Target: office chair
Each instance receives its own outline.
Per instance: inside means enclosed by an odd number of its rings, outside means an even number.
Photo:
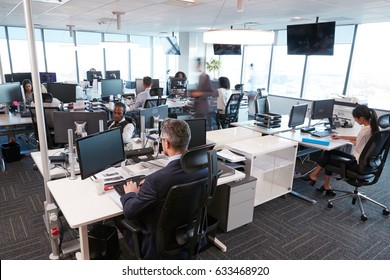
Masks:
[[[362,199],[369,201],[383,208],[383,215],[389,215],[390,212],[386,206],[370,198],[359,191],[359,188],[362,187],[376,184],[381,176],[388,154],[390,146],[390,129],[381,129],[383,130],[373,133],[364,148],[359,158],[359,168],[357,172],[349,170],[346,165],[351,160],[344,158],[335,156],[333,158],[339,161],[340,165],[333,165],[329,164],[325,166],[326,170],[340,174],[341,178],[354,187],[354,191],[334,190],[337,192],[342,192],[344,194],[328,200],[328,207],[333,208],[333,201],[339,200],[348,197],[352,197],[352,204],[356,204],[357,200],[361,213],[361,220],[366,221],[367,219],[362,203]],[[387,121],[383,120],[381,122],[383,126]],[[388,120],[387,122],[387,128],[389,125]]]
[[[156,240],[157,254],[161,259],[170,259],[179,258],[194,259],[207,236],[214,233],[218,225],[218,222],[211,224],[208,219],[207,214],[207,206],[214,195],[218,176],[216,151],[212,150],[214,145],[204,145],[187,151],[183,153],[180,160],[183,168],[188,174],[208,167],[209,172],[205,178],[184,184],[172,186],[168,192],[163,205],[161,213],[158,219],[157,226]],[[132,235],[134,243],[134,251],[135,255],[138,259],[142,259],[141,248],[141,229],[135,220],[122,219],[121,223]]]
[[[166,99],[164,98],[157,98],[155,99],[146,99],[144,104],[143,108],[149,108],[156,107],[161,105],[165,105],[166,103]]]
[[[268,96],[262,93],[263,92],[259,89],[258,88],[258,92],[255,97],[255,114],[266,114],[270,112],[270,106],[268,98]]]
[[[242,93],[237,93],[231,95],[225,108],[225,112],[221,112],[219,109],[218,112],[217,116],[218,122],[218,126],[222,128],[228,128],[232,122],[237,122],[238,118],[240,103],[242,99],[243,95]]]
[[[54,131],[53,116],[53,112],[56,111],[60,111],[60,108],[56,107],[44,107],[44,117],[46,132],[47,141],[48,149],[52,149],[54,146]],[[38,134],[37,122],[36,115],[36,111],[35,107],[29,107],[29,108],[31,115],[32,122],[36,141],[39,143]]]
[[[157,88],[151,88],[149,92],[150,96],[158,96],[158,98],[161,98],[163,94],[163,88],[159,88],[161,87]]]

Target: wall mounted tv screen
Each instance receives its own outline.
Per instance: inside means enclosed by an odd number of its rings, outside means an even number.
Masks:
[[[214,51],[214,55],[241,55],[241,45],[231,44],[213,44]]]
[[[287,25],[287,53],[290,55],[333,55],[334,51],[335,27],[335,22],[327,22],[323,23],[304,24],[298,25]]]

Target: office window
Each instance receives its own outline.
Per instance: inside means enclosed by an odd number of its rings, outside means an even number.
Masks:
[[[243,73],[242,82],[244,85],[244,90],[250,91],[253,87],[254,91],[258,88],[263,88],[267,89],[268,87],[269,70],[271,54],[272,46],[245,46],[244,54]],[[253,67],[250,65],[253,64]]]
[[[273,55],[273,59],[271,68],[270,87],[268,91],[270,94],[293,97],[300,97],[301,86],[302,80],[304,63],[305,57],[298,55],[287,55],[287,46],[285,45],[283,46],[274,46]]]
[[[10,74],[11,72],[9,55],[8,54],[8,48],[5,33],[5,27],[1,26],[0,27],[0,57],[2,66],[3,74]]]
[[[65,30],[44,30],[45,44],[47,64],[47,72],[56,72],[57,81],[60,82],[66,81],[71,82],[77,82],[75,53],[76,49],[74,45],[73,38],[69,36],[69,31]]]
[[[129,69],[128,65],[129,59],[129,46],[125,44],[117,43],[115,42],[120,42],[125,43],[127,42],[127,35],[119,34],[107,34],[107,33],[103,35],[106,42],[114,42],[104,46],[105,50],[106,70],[120,70],[121,79],[128,80],[129,76]]]
[[[79,75],[79,80],[82,81],[86,78],[86,72],[92,68],[94,68],[98,71],[103,71],[103,48],[99,45],[102,40],[102,34],[94,32],[88,32],[76,31],[76,39],[78,59]]]
[[[29,54],[29,50],[27,38],[27,32],[25,28],[15,27],[8,27],[9,41],[11,54],[11,58],[13,70],[14,73],[21,72],[31,72],[30,58]],[[46,72],[45,67],[43,51],[43,46],[40,29],[34,29],[35,35],[36,47],[37,63],[38,71]]]
[[[130,36],[131,42],[137,43],[139,46],[131,50],[131,80],[135,81],[135,78],[141,78],[145,76],[152,76],[151,69],[151,57],[152,53],[151,48],[151,40],[149,36],[137,36]]]
[[[303,94],[303,98],[312,99],[321,99],[343,95],[345,82],[350,54],[354,28],[353,24],[348,26],[336,26],[335,37],[334,56],[308,56],[305,80]]]
[[[312,99],[322,99],[342,95],[344,87],[350,53],[351,48],[351,44],[345,44],[341,45],[335,45],[334,50],[334,56],[309,56],[307,64],[305,84],[303,94],[303,98]]]
[[[390,74],[390,58],[389,54],[390,44],[390,38],[388,35],[390,23],[383,23],[363,24],[358,27],[352,64],[349,85],[347,92],[347,96],[355,96],[367,100],[370,107],[389,110],[390,106],[390,82],[389,78]]]

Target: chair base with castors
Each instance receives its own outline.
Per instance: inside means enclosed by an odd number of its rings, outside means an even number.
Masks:
[[[345,198],[352,197],[352,199],[351,203],[355,206],[356,202],[358,203],[361,213],[361,219],[362,221],[366,221],[368,219],[366,215],[363,207],[362,200],[366,200],[371,202],[383,208],[383,212],[382,210],[383,215],[389,215],[390,213],[390,212],[386,206],[368,197],[362,193],[358,191],[358,187],[356,187],[354,191],[334,190],[337,192],[341,192],[345,194],[338,196],[328,200],[328,208],[332,208],[333,206],[333,201],[340,200]]]

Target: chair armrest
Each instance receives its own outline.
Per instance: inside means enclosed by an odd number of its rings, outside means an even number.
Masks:
[[[340,156],[334,155],[333,156],[332,154],[331,159],[336,160],[340,162],[340,174],[341,178],[346,179],[346,164],[352,161],[352,159]]]

